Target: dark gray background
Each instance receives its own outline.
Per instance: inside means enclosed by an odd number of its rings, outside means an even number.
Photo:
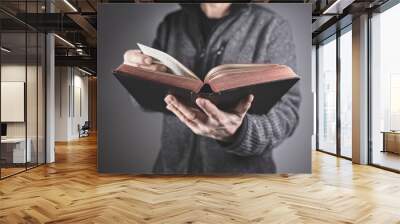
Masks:
[[[106,4],[99,4],[98,19],[98,164],[98,172],[138,173],[151,173],[152,167],[160,147],[160,138],[162,127],[162,115],[158,113],[149,113],[143,112],[130,95],[112,75],[112,71],[123,62],[123,53],[129,49],[137,49],[136,42],[151,46],[158,25],[167,13],[179,9],[179,5],[174,3],[168,4],[156,4],[152,3],[138,4]],[[313,122],[313,101],[311,90],[311,4],[302,4],[266,3],[262,5],[273,10],[288,20],[291,26],[296,47],[297,65],[297,71],[301,78],[302,103],[300,109],[300,122],[294,134],[282,144],[273,150],[278,173],[311,173],[311,141]]]

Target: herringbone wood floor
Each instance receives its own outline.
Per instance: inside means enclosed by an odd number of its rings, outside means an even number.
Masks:
[[[382,223],[400,223],[400,175],[368,166],[353,165],[348,161],[317,152],[313,152],[313,175],[246,175],[231,177],[161,177],[97,174],[96,169],[96,139],[92,137],[80,141],[57,145],[57,163],[40,167],[7,179],[0,181],[0,223],[173,223]]]

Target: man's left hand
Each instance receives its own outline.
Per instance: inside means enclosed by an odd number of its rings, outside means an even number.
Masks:
[[[171,95],[167,95],[164,100],[167,104],[166,108],[172,112],[188,127],[196,134],[222,141],[227,142],[233,141],[235,135],[240,127],[247,112],[250,109],[254,96],[250,95],[239,102],[235,108],[229,112],[222,111],[215,105],[207,99],[201,98],[196,98],[196,103],[200,109],[189,107],[180,102],[178,99]]]

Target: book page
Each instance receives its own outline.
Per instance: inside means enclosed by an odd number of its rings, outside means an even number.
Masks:
[[[139,43],[137,43],[137,44],[139,48],[144,54],[149,56],[157,60],[170,69],[174,74],[182,76],[188,76],[197,79],[199,79],[195,74],[178,61],[174,58],[166,53],[150,47],[144,45]]]
[[[277,66],[273,64],[224,64],[215,67],[208,72],[205,78],[205,80],[210,80],[215,77],[221,74],[234,74],[236,70],[237,71],[241,71],[242,72],[255,70],[268,67],[269,68]]]

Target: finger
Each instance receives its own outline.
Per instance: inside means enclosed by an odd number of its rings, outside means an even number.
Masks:
[[[143,68],[148,69],[153,71],[157,71],[166,72],[167,70],[166,66],[159,64],[144,65],[141,64],[137,66]]]
[[[168,95],[165,97],[165,101],[167,104],[171,104],[176,108],[189,120],[194,121],[198,120],[198,117],[196,113],[191,109],[182,103],[172,95]]]
[[[196,134],[201,135],[203,135],[207,133],[210,133],[210,128],[205,125],[205,124],[200,121],[202,120],[190,120],[186,118],[182,112],[177,109],[174,105],[170,104],[168,104],[167,107],[170,111],[175,111],[172,113],[176,114],[179,119]]]
[[[125,52],[124,57],[124,63],[127,64],[144,64],[151,65],[153,60],[151,57],[144,54],[139,50],[129,50]]]
[[[171,104],[167,104],[166,109],[170,110],[172,112],[183,122],[192,123],[192,121],[188,120],[181,111],[178,110],[175,106]]]
[[[254,99],[254,95],[252,94],[251,94],[244,99],[242,99],[234,109],[233,112],[238,115],[241,116],[243,116],[249,110]]]
[[[197,126],[196,122],[193,121],[186,118],[182,112],[177,109],[174,105],[170,104],[169,104],[165,107],[169,110],[175,114],[181,122],[182,122],[187,126],[193,131],[196,132],[197,130]]]
[[[203,112],[207,114],[207,116],[219,122],[220,122],[223,120],[223,116],[224,116],[223,112],[217,108],[218,107],[208,100],[203,98],[197,98],[196,100],[196,104],[200,107]]]
[[[156,66],[157,71],[167,72],[167,70],[168,70],[166,66],[161,64],[155,64]]]

